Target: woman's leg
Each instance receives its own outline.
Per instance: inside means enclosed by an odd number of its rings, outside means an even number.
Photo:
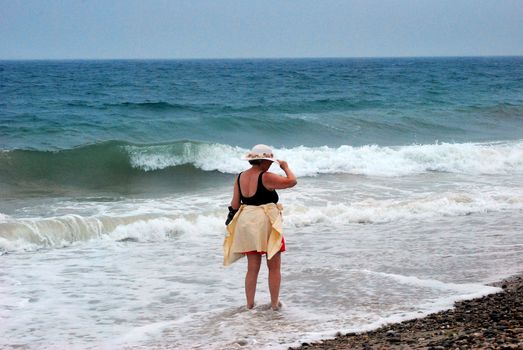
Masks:
[[[249,309],[253,308],[257,282],[258,274],[260,269],[261,261],[261,254],[247,254],[248,267],[245,279],[245,291],[247,302],[247,308]]]
[[[273,310],[278,310],[280,306],[279,299],[279,295],[281,279],[281,274],[280,270],[281,262],[281,253],[277,253],[269,260],[267,260],[267,265],[269,270],[269,274],[268,278],[269,282],[269,288],[271,299],[271,306]]]

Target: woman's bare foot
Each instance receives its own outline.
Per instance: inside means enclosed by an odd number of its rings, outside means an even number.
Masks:
[[[247,309],[251,309],[256,305],[254,303],[250,304],[247,304],[246,307]]]
[[[282,305],[282,304],[279,300],[278,303],[275,305],[271,305],[272,310],[275,311],[279,311],[281,309]]]

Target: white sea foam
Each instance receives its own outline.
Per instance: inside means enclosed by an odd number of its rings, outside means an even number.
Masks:
[[[399,283],[418,287],[457,292],[464,296],[477,297],[498,292],[501,292],[500,288],[482,285],[478,285],[477,283],[466,283],[460,284],[440,281],[433,279],[422,279],[415,276],[410,276],[366,270],[362,270],[363,272],[380,276],[392,279]]]
[[[148,200],[141,203],[134,201],[125,204],[117,202],[112,214],[107,204],[103,205],[103,215],[85,216],[74,214],[44,218],[12,218],[6,222],[0,222],[0,251],[30,251],[41,248],[63,247],[78,242],[96,239],[106,239],[114,241],[128,240],[142,242],[154,242],[173,239],[185,234],[223,234],[225,209],[218,203],[225,203],[225,198],[207,198],[207,208],[202,204],[192,208],[181,198],[174,199]],[[363,198],[359,200],[331,202],[324,205],[309,205],[310,199],[295,199],[285,206],[285,224],[287,228],[305,227],[317,224],[334,226],[357,223],[383,223],[401,220],[422,220],[439,217],[459,216],[507,210],[523,210],[523,195],[521,191],[494,188],[490,190],[484,189],[466,192],[453,192],[413,194],[403,198]]]
[[[335,148],[325,146],[321,147],[307,147],[303,146],[286,149],[274,149],[275,156],[289,161],[298,176],[314,176],[320,174],[334,174],[341,173],[374,176],[399,176],[434,172],[443,172],[469,174],[523,174],[523,140],[515,142],[481,143],[443,143],[388,147],[373,145],[354,147],[346,145]],[[126,146],[132,166],[147,171],[157,170],[185,164],[190,164],[205,171],[217,171],[225,173],[237,173],[245,169],[245,162],[239,159],[248,150],[221,144],[200,144],[188,142],[182,144],[147,146]]]
[[[162,347],[228,349],[238,347],[249,349],[284,349],[295,342],[332,336],[336,332],[370,329],[386,323],[417,317],[452,306],[454,301],[499,291],[481,284],[486,275],[495,274],[501,266],[505,273],[521,265],[521,246],[513,247],[507,255],[507,245],[521,242],[521,231],[511,218],[502,225],[503,214],[485,219],[496,227],[491,228],[478,225],[473,235],[465,224],[475,221],[470,215],[444,221],[444,229],[427,239],[426,231],[406,230],[403,222],[378,225],[358,225],[347,228],[340,225],[324,230],[324,224],[289,231],[289,250],[286,254],[282,297],[285,305],[281,312],[275,313],[262,306],[269,300],[265,266],[260,273],[257,300],[260,306],[254,310],[241,309],[245,260],[227,268],[221,267],[220,245],[222,241],[223,217],[212,211],[168,216],[141,215],[121,217],[112,231],[84,244],[32,254],[10,254],[3,256],[3,273],[0,277],[0,292],[6,294],[5,302],[0,303],[0,331],[10,335],[10,342],[29,344],[43,349],[60,348],[63,343],[74,343],[77,349],[100,348],[158,348]],[[289,219],[299,222],[296,208],[286,205],[285,225]],[[429,218],[422,223],[432,228],[442,223]],[[382,232],[395,229],[403,235],[392,237]],[[496,253],[489,259],[469,252]],[[127,238],[147,243],[141,244],[117,242]],[[78,218],[59,218],[52,219],[78,223]],[[103,217],[83,219],[104,221]],[[35,227],[47,227],[45,222]]]
[[[191,219],[186,217],[170,218],[162,217],[146,220],[140,220],[126,224],[119,225],[108,235],[111,240],[126,240],[128,239],[143,242],[156,242],[175,238],[180,235],[187,234],[193,234],[198,235],[207,231],[216,232],[224,231],[223,219],[212,215],[200,215]]]
[[[515,191],[502,193],[494,191],[477,191],[475,192],[450,192],[413,195],[405,198],[385,199],[377,199],[369,198],[356,201],[328,204],[324,206],[291,205],[286,207],[286,224],[296,227],[313,225],[317,223],[328,224],[361,223],[382,223],[405,219],[426,219],[438,217],[458,216],[495,211],[523,209],[523,192]]]
[[[0,213],[0,223],[5,222],[7,222],[9,218],[9,216],[4,214]]]
[[[12,220],[8,223],[0,223],[0,251],[8,252],[15,251],[32,251],[43,248],[58,248],[81,242],[97,239],[116,241],[156,242],[173,239],[180,235],[187,234],[205,234],[219,232],[220,235],[224,232],[223,217],[211,213],[197,215],[193,214],[164,216],[160,214],[142,214],[131,216],[110,216],[84,217],[77,215],[67,215],[59,217],[23,219]]]
[[[247,150],[223,144],[204,144],[189,142],[182,143],[148,146],[124,146],[129,155],[131,164],[133,167],[148,171],[158,170],[180,165],[191,164],[205,171],[219,171],[225,173],[243,171],[246,162],[239,159]]]
[[[116,348],[123,348],[124,346],[146,340],[151,337],[157,336],[161,334],[162,330],[169,326],[173,324],[173,321],[165,321],[161,322],[157,322],[145,325],[146,326],[136,327],[117,338],[110,341],[108,345],[102,346],[102,348],[108,350]]]

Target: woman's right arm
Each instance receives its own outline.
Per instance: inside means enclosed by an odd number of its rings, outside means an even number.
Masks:
[[[238,185],[238,177],[235,178],[233,193],[233,196],[231,202],[231,207],[234,209],[238,209],[240,206],[240,195]]]
[[[297,183],[297,179],[296,177],[288,165],[286,161],[278,160],[280,167],[285,173],[286,176],[281,176],[277,174],[271,173],[266,173],[263,178],[263,182],[265,187],[270,190],[277,189],[282,189],[294,187]]]

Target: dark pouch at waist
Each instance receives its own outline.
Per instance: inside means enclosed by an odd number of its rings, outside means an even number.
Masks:
[[[228,212],[227,218],[225,222],[225,225],[227,225],[233,220],[234,216],[238,211],[238,209],[233,209],[232,206],[230,206],[228,207],[229,211],[229,214]]]

